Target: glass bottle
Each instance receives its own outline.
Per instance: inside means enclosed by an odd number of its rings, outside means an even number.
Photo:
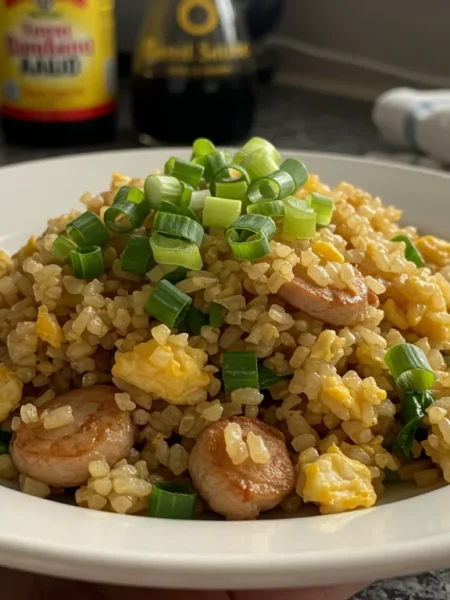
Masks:
[[[228,144],[240,141],[249,133],[253,119],[255,98],[252,50],[242,13],[232,0],[153,0],[150,4],[147,16],[136,48],[133,65],[132,99],[134,123],[141,143],[191,144],[196,137],[207,137],[217,144]]]

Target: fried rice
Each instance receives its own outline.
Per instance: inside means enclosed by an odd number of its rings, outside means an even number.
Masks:
[[[12,433],[11,450],[0,451],[0,479],[18,481],[22,492],[41,497],[57,498],[62,492],[73,493],[70,477],[64,486],[58,479],[34,476],[25,456],[39,434],[55,436],[45,451],[56,455],[55,467],[44,465],[41,473],[64,468],[63,446],[74,432],[79,408],[57,400],[75,389],[82,400],[84,391],[95,388],[100,396],[112,394],[110,416],[125,414],[132,425],[132,441],[112,459],[98,451],[87,460],[84,481],[76,480],[75,500],[80,506],[119,513],[142,514],[148,507],[154,485],[161,481],[188,484],[199,492],[194,515],[211,509],[230,518],[251,518],[276,507],[295,516],[309,502],[325,514],[373,506],[391,481],[412,480],[422,488],[450,479],[450,373],[445,357],[450,348],[450,243],[399,224],[402,212],[346,182],[331,189],[314,174],[294,195],[301,200],[314,192],[333,198],[334,210],[330,226],[319,228],[312,239],[298,239],[285,233],[280,225],[270,242],[270,253],[257,261],[236,260],[222,228],[206,229],[201,248],[203,269],[189,272],[175,286],[193,300],[193,306],[207,316],[213,303],[222,307],[222,327],[203,324],[196,334],[182,326],[166,327],[144,311],[148,296],[174,267],[154,263],[144,277],[122,271],[121,257],[130,235],[113,233],[103,249],[105,274],[91,281],[75,278],[71,265],[54,259],[52,244],[79,212],[50,219],[44,235],[34,236],[13,257],[0,253],[0,435]],[[407,342],[422,350],[435,374],[432,400],[422,424],[421,434],[412,441],[410,458],[398,451],[394,442],[402,426],[402,396],[384,360],[387,349]],[[284,291],[301,269],[312,288],[355,296],[362,277],[369,299],[365,312],[348,324],[329,322],[290,304]],[[266,390],[244,387],[226,394],[221,370],[223,353],[252,352],[277,380]],[[142,189],[145,181],[114,173],[109,191],[100,194],[84,193],[80,202],[102,220],[121,186],[130,185]],[[405,258],[405,243],[391,241],[400,234],[407,235],[426,262],[422,268]],[[258,498],[261,472],[275,491],[272,497]],[[20,459],[13,447],[22,434],[24,451]],[[135,234],[145,234],[152,225],[153,214]]]

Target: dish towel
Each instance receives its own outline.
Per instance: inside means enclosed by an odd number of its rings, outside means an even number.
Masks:
[[[431,90],[423,91],[406,88],[395,88],[384,93],[376,100],[373,111],[373,120],[384,139],[391,145],[403,151],[389,157],[400,161],[437,169],[450,168],[450,90]],[[428,156],[419,155],[423,153]]]

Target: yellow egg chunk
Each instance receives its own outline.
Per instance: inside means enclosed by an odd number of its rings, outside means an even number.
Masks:
[[[332,445],[325,454],[321,455],[315,462],[304,465],[303,470],[305,481],[302,497],[305,502],[313,502],[319,504],[321,513],[325,514],[342,512],[354,509],[358,507],[370,507],[374,505],[377,499],[371,480],[371,473],[365,465],[344,455],[336,445]]]
[[[132,351],[121,354],[116,353],[116,361],[112,371],[113,376],[120,378],[126,382],[173,404],[182,405],[195,404],[206,399],[206,389],[210,382],[209,376],[203,370],[208,358],[206,353],[202,350],[177,346],[171,343],[170,339],[162,346],[155,340],[137,345]]]
[[[23,382],[17,377],[16,373],[4,365],[0,365],[0,422],[7,418],[19,405],[22,395]]]
[[[48,312],[48,310],[46,306],[39,307],[38,316],[36,323],[36,334],[42,341],[46,342],[56,349],[59,349],[64,339],[63,331],[54,314]]]

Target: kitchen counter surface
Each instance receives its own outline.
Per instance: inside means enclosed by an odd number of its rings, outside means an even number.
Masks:
[[[371,105],[355,100],[338,98],[285,87],[261,88],[260,95],[260,103],[253,129],[254,133],[269,138],[279,147],[313,150],[358,155],[388,152],[389,150],[379,137],[371,121]],[[354,600],[447,600],[450,596],[450,570],[379,582],[358,595]],[[69,153],[131,148],[137,146],[132,128],[126,84],[122,89],[119,114],[117,139],[113,144],[91,147],[48,149],[30,149],[6,146],[0,137],[0,166],[40,158],[46,158]]]

